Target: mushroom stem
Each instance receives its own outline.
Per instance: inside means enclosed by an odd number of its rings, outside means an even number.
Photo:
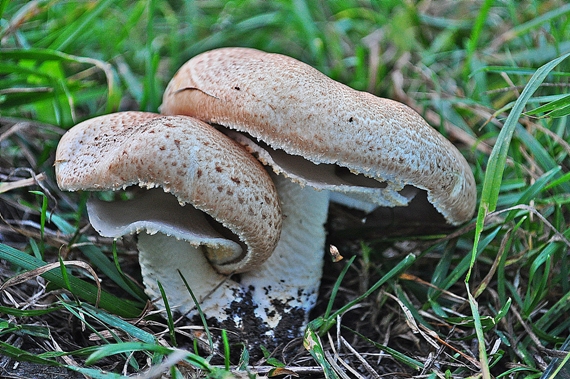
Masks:
[[[192,246],[189,242],[159,233],[154,234],[142,233],[138,235],[139,260],[145,291],[151,299],[158,299],[158,308],[164,310],[165,306],[158,285],[159,281],[163,287],[169,304],[173,310],[183,313],[189,312],[195,308],[194,303],[187,287],[182,278],[183,276],[191,291],[200,303],[200,308],[206,316],[223,319],[229,316],[226,308],[240,295],[241,289],[238,283],[215,271],[203,252],[201,247]],[[169,259],[163,257],[168,255]]]
[[[272,174],[278,192],[284,217],[281,237],[271,257],[258,269],[243,275],[241,282],[243,288],[251,289],[253,301],[257,306],[256,315],[265,320],[269,327],[275,334],[274,338],[285,337],[297,337],[302,334],[307,323],[309,313],[316,303],[322,273],[325,238],[324,225],[327,219],[329,196],[329,191],[318,191],[308,187],[303,187],[283,176]]]

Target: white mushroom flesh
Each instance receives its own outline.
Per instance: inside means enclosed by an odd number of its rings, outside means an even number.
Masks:
[[[197,315],[197,309],[189,291],[190,289],[200,304],[200,309],[206,317],[213,317],[220,322],[229,318],[234,319],[230,306],[232,302],[239,301],[242,291],[242,287],[228,276],[218,273],[207,259],[201,247],[194,246],[184,240],[179,240],[161,233],[152,234],[142,233],[138,235],[137,247],[139,251],[139,259],[145,291],[151,300],[156,300],[160,310],[165,310],[164,300],[157,283],[161,283],[170,307],[174,311],[191,316]],[[239,316],[234,321],[239,328]]]

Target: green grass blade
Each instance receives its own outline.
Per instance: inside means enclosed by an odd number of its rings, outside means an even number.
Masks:
[[[152,334],[143,330],[120,318],[114,315],[88,304],[81,304],[81,310],[90,314],[94,318],[112,327],[123,331],[131,336],[140,340],[146,343],[156,343],[156,337]]]
[[[183,274],[178,270],[179,275],[183,281],[187,291],[188,291],[191,296],[193,300],[199,315],[207,337],[209,345],[211,351],[214,351],[214,345],[213,341],[212,336],[207,323],[206,318],[202,310],[200,305],[191,288]]]
[[[489,165],[486,172],[482,195],[480,210],[483,210],[486,214],[495,210],[498,194],[510,141],[514,132],[519,119],[526,104],[530,98],[546,77],[551,70],[570,55],[566,54],[550,62],[538,69],[532,77],[515,103],[500,133],[495,146],[489,158]]]
[[[535,324],[537,328],[546,329],[552,325],[552,324],[556,323],[560,316],[562,315],[570,309],[570,291],[561,297],[554,305],[537,320]]]
[[[72,371],[74,371],[82,374],[88,378],[93,379],[128,379],[132,377],[126,376],[119,374],[101,371],[101,370],[89,368],[67,365],[66,368]]]
[[[323,349],[322,344],[317,332],[309,325],[306,330],[303,341],[303,345],[323,370],[324,375],[326,379],[338,379],[338,376],[330,364],[327,360]]]
[[[328,331],[336,322],[337,316],[341,315],[360,302],[365,299],[378,289],[381,286],[390,280],[396,278],[401,273],[413,264],[416,258],[413,254],[409,254],[401,261],[380,279],[364,293],[346,304],[326,318],[322,317],[315,320],[310,324],[311,328],[315,328],[322,335]]]
[[[70,91],[79,85],[72,80],[63,76],[63,71],[39,70],[35,67],[29,67],[29,62],[33,62],[35,66],[40,66],[47,63],[57,63],[68,66],[74,64],[88,65],[96,67],[104,73],[107,83],[106,111],[111,112],[118,109],[122,96],[115,70],[111,64],[98,59],[69,54],[57,50],[41,48],[17,49],[7,48],[5,49],[0,49],[0,53],[6,62],[11,61],[18,61],[18,64],[8,63],[0,64],[0,72],[4,72],[8,74],[24,74],[30,77],[39,77],[51,82],[52,92],[34,94],[39,100],[41,95],[46,98],[54,96],[53,92],[59,86],[68,97],[72,96]],[[23,98],[19,101],[23,104],[37,102],[30,98],[26,92],[23,96],[12,96],[11,103],[2,102],[2,106],[17,104],[20,97]],[[17,85],[29,87],[31,83],[25,78],[23,83]]]
[[[537,115],[541,113],[548,113],[559,109],[564,108],[570,105],[570,95],[562,95],[559,98],[548,103],[538,107],[526,112],[527,115]]]
[[[37,337],[43,339],[50,339],[50,330],[48,326],[37,325],[27,324],[17,324],[8,320],[2,319],[0,317],[0,335],[12,334],[15,333],[21,335],[25,335]]]
[[[1,19],[7,6],[9,2],[9,0],[1,0],[0,3],[0,19]]]
[[[412,265],[416,258],[413,254],[409,254],[394,267],[380,279],[363,294],[358,297],[341,308],[337,311],[332,314],[330,318],[334,320],[337,316],[342,314],[359,302],[365,299],[378,289],[382,285],[394,278],[395,278],[405,270]]]
[[[566,355],[563,359],[557,358],[552,360],[552,361],[545,371],[541,377],[541,379],[551,379],[564,378],[570,376],[570,363],[569,365],[570,357],[570,341],[570,337],[568,337],[559,350],[569,352]]]
[[[473,317],[474,324],[479,345],[478,347],[479,353],[479,361],[481,366],[482,374],[482,379],[491,379],[492,377],[490,373],[485,341],[483,328],[482,326],[477,300],[472,296],[468,285],[466,285],[468,295],[469,303]]]
[[[221,334],[221,336],[223,344],[224,366],[226,371],[230,371],[230,344],[227,335],[227,331],[224,329],[222,329]]]
[[[54,50],[66,50],[72,43],[76,43],[80,38],[79,36],[83,33],[95,22],[97,22],[99,16],[110,6],[116,1],[114,0],[102,0],[97,2],[95,6],[86,12],[81,16],[61,30],[59,35],[56,40],[51,43],[49,47]]]
[[[78,248],[96,267],[102,271],[114,282],[136,299],[140,301],[146,301],[147,297],[141,289],[126,282],[127,278],[122,276],[117,270],[115,266],[101,250],[92,245],[83,245]],[[78,242],[87,242],[87,239],[80,238]]]
[[[339,275],[333,287],[325,313],[323,317],[325,319],[329,319],[336,296],[341,285],[342,281],[346,274],[349,268],[350,268],[356,257],[357,256],[352,256],[349,260],[345,265],[345,266]]]
[[[469,282],[472,270],[474,266],[478,249],[478,245],[484,226],[484,222],[487,215],[496,209],[500,187],[502,180],[506,159],[512,137],[518,124],[518,120],[523,112],[525,106],[532,95],[550,72],[555,67],[570,55],[566,54],[540,67],[531,78],[514,105],[505,122],[489,158],[488,165],[484,180],[480,204],[477,218],[475,235],[471,258],[471,263],[465,279],[466,287],[469,292]],[[488,364],[488,359],[485,348],[485,340],[478,311],[478,307],[475,298],[468,292],[471,309],[475,323],[477,337],[479,345],[479,357],[483,371],[483,378],[490,378],[490,374]]]
[[[134,351],[148,351],[157,353],[163,355],[168,355],[172,350],[159,344],[139,342],[125,342],[121,343],[104,345],[91,354],[86,360],[85,364],[91,365],[104,358],[114,355],[126,353],[130,353]]]
[[[62,287],[64,288],[71,292],[72,290],[71,284],[69,278],[69,274],[68,274],[66,265],[64,263],[63,259],[60,255],[58,258],[60,265],[59,264],[61,276],[62,277],[64,286]],[[100,302],[99,301],[99,298],[97,298],[96,303]]]
[[[18,361],[22,361],[34,363],[43,364],[50,366],[57,366],[61,367],[63,365],[56,361],[40,357],[35,353],[29,352],[13,346],[6,342],[0,341],[0,350],[1,354],[12,358]]]
[[[183,352],[178,349],[167,348],[159,344],[152,344],[140,342],[122,342],[124,343],[111,344],[105,345],[98,349],[89,356],[86,361],[88,365],[93,364],[102,359],[113,355],[127,353],[131,353],[135,351],[152,352],[165,356],[166,356],[175,352]],[[188,352],[184,352],[185,360],[196,367],[207,372],[211,372],[216,371],[208,362],[207,360],[195,354]]]
[[[409,357],[407,355],[387,346],[381,344],[368,338],[360,333],[346,327],[343,328],[348,330],[357,335],[364,340],[369,343],[375,346],[376,348],[389,354],[396,360],[402,363],[415,370],[419,370],[424,368],[424,364],[419,361]]]
[[[137,299],[144,302],[147,298],[147,296],[141,288],[139,284],[134,281],[129,277],[125,274],[120,266],[119,258],[116,246],[116,241],[113,241],[112,249],[113,259],[117,274],[122,278],[122,282],[118,283],[114,280],[120,286],[124,285],[128,287],[131,291],[127,291],[130,293]]]
[[[479,11],[478,15],[472,28],[470,37],[469,37],[466,49],[466,56],[464,68],[464,75],[465,79],[467,79],[472,67],[471,68],[471,63],[479,41],[481,37],[481,33],[488,18],[489,12],[495,1],[493,0],[485,0]]]
[[[55,305],[45,309],[19,309],[11,307],[4,306],[0,306],[0,313],[1,313],[17,317],[35,317],[40,316],[56,311],[61,310],[63,307],[59,305]]]
[[[157,95],[156,80],[158,65],[158,61],[159,57],[154,48],[153,43],[155,35],[154,26],[154,16],[157,0],[147,0],[147,33],[145,50],[146,48],[145,74],[144,87],[144,94],[141,105],[141,109],[148,111],[155,112],[157,111],[160,99]]]
[[[515,27],[509,32],[508,39],[513,39],[525,33],[527,33],[532,29],[536,28],[545,23],[562,17],[570,12],[570,4],[565,4],[545,13],[537,16],[526,22]]]
[[[114,262],[110,260],[105,253],[95,246],[90,244],[81,244],[78,248],[89,260],[91,263],[99,269],[115,283],[139,301],[144,302],[147,298],[143,291],[137,286],[132,283],[127,282],[129,279],[119,270]],[[64,234],[74,234],[76,231],[74,227],[61,217],[59,215],[48,212],[48,217]],[[77,242],[82,243],[88,243],[88,240],[84,237],[80,237]]]
[[[445,290],[449,289],[452,286],[457,283],[464,274],[470,270],[471,264],[471,258],[469,255],[465,255],[453,270],[448,277],[439,284],[439,287]],[[492,230],[489,235],[484,238],[479,245],[479,249],[476,256],[479,256],[484,250],[500,232],[503,226],[499,226]],[[432,295],[432,299],[436,299],[442,292],[438,291]]]
[[[160,281],[156,281],[158,286],[161,294],[161,298],[164,303],[165,310],[167,315],[167,322],[171,343],[173,346],[177,346],[177,342],[172,311],[170,307],[166,293]]]
[[[0,259],[4,259],[9,262],[25,270],[33,270],[46,265],[46,263],[25,253],[6,245],[0,243]],[[142,310],[128,302],[106,292],[102,290],[100,299],[99,306],[111,312],[124,317],[136,317],[141,314]],[[98,287],[73,276],[68,276],[68,283],[74,295],[95,305],[98,295]],[[41,275],[60,288],[67,288],[66,282],[59,269],[53,269]]]
[[[541,168],[546,171],[554,169],[558,167],[558,163],[554,158],[536,138],[524,128],[519,125],[516,128],[517,137],[527,146],[529,151],[531,151],[536,161]],[[566,192],[570,192],[570,183],[560,183]]]
[[[520,117],[526,104],[536,90],[544,80],[551,70],[568,57],[570,54],[566,54],[540,67],[531,78],[514,105],[505,122],[489,158],[482,191],[479,209],[477,217],[475,237],[471,257],[471,267],[474,265],[479,241],[484,225],[485,216],[496,209],[500,187],[504,170],[507,155],[512,137],[514,133]],[[468,282],[471,274],[471,268],[466,277],[466,282]]]

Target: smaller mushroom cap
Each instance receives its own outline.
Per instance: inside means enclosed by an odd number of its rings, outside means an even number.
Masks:
[[[355,191],[358,200],[370,201],[383,206],[405,206],[412,196],[405,192],[411,186],[427,191],[428,199],[450,224],[459,224],[470,219],[475,211],[476,191],[474,177],[466,160],[455,147],[414,111],[403,104],[352,89],[327,77],[308,65],[289,57],[246,48],[222,48],[198,55],[183,65],[170,82],[165,92],[161,109],[162,114],[183,114],[246,133],[255,140],[262,141],[275,151],[281,150],[292,156],[299,156],[314,164],[335,165],[382,183],[374,191],[358,185],[325,184],[323,188],[349,193]],[[314,185],[303,179],[303,173],[291,172],[290,176],[302,183]],[[281,163],[278,172],[287,172]],[[292,163],[293,171],[301,165]]]
[[[177,202],[159,197],[151,204],[138,199],[124,204],[118,203],[104,204],[97,202],[92,204],[103,212],[122,207],[123,214],[108,222],[101,217],[91,220],[104,235],[115,237],[145,229],[152,233],[159,232],[186,239],[194,245],[206,244],[209,261],[222,273],[241,272],[262,264],[272,253],[279,238],[282,219],[279,200],[273,183],[261,164],[234,141],[203,122],[184,116],[167,117],[144,112],[124,112],[95,118],[82,122],[71,129],[62,137],[56,152],[55,169],[59,187],[63,190],[86,190],[93,191],[116,190],[135,185],[148,188],[160,187],[177,198]],[[217,222],[205,222],[201,232],[186,231],[196,222],[192,214],[200,216],[205,221],[211,218]],[[201,234],[216,236],[217,240],[206,242]],[[219,244],[220,239],[231,240],[226,244]],[[177,203],[192,205],[177,207]],[[204,212],[205,216],[191,207]]]

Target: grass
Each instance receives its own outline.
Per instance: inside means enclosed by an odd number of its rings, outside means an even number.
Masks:
[[[15,361],[59,368],[97,378],[114,378],[155,369],[176,378],[199,374],[214,378],[228,376],[231,370],[320,377],[446,377],[550,378],[570,376],[570,284],[569,280],[570,102],[568,95],[570,71],[570,6],[563,1],[402,2],[281,0],[270,2],[250,0],[192,2],[155,0],[133,2],[110,0],[77,2],[0,0],[0,344],[0,374],[8,374]],[[319,303],[303,343],[308,350],[285,348],[252,360],[250,352],[228,342],[216,356],[204,356],[200,347],[202,325],[186,325],[173,317],[165,321],[149,313],[137,270],[137,256],[128,240],[116,242],[102,239],[86,226],[85,194],[61,193],[55,184],[52,165],[55,148],[62,133],[81,120],[118,110],[133,109],[157,111],[165,85],[182,62],[199,53],[219,46],[247,46],[294,56],[348,86],[407,103],[460,148],[472,166],[479,188],[479,211],[471,223],[447,233],[419,228],[409,237],[376,228],[351,228],[344,213],[332,208],[328,241],[339,248],[347,263],[327,263]]]

